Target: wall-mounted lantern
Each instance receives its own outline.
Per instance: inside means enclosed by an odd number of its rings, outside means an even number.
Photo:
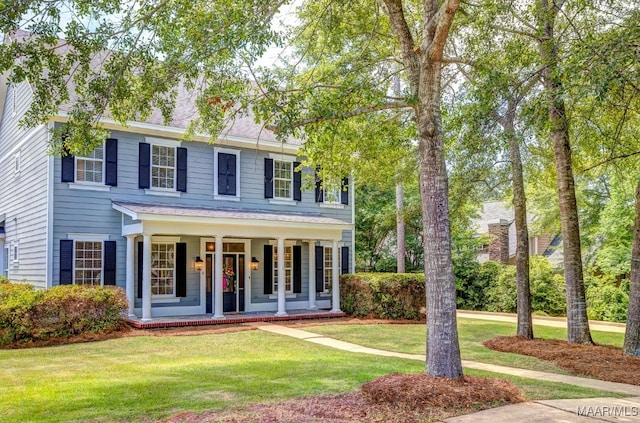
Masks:
[[[197,256],[194,262],[194,269],[197,271],[201,271],[203,268],[203,260],[199,257],[201,256]]]
[[[252,257],[250,266],[251,268],[251,270],[256,271],[259,269],[259,262],[256,257]]]

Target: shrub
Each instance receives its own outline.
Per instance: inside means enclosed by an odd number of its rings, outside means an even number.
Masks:
[[[587,306],[588,319],[618,322],[625,322],[627,318],[628,305],[629,301],[629,287],[628,280],[625,279],[620,282],[614,277],[610,275],[604,275],[600,276],[589,276],[585,277]]]
[[[494,283],[503,267],[498,263],[491,260],[481,264],[475,261],[471,261],[461,265],[454,263],[454,269],[456,289],[456,304],[459,309],[472,310],[484,310],[487,303],[486,293],[488,288]]]
[[[390,319],[404,319],[417,320],[423,318],[426,301],[424,275],[420,274],[371,273],[357,273],[359,274],[341,276],[341,308],[347,313],[359,317],[370,317]]]
[[[566,314],[566,301],[564,292],[565,288],[564,278],[560,275],[555,273],[552,267],[546,258],[533,255],[530,259],[530,284],[532,311],[553,316],[558,316]],[[502,312],[509,312],[513,313],[517,311],[517,304],[516,271],[515,266],[503,266],[496,281],[487,290],[487,311]]]
[[[35,290],[31,285],[3,284],[0,288],[0,343],[43,340],[53,337],[62,337],[113,330],[119,328],[124,323],[121,317],[127,306],[126,297],[122,289],[109,287],[89,287],[68,285],[55,287],[45,291]]]

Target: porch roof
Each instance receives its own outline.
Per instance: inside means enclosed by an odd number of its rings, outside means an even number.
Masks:
[[[283,229],[283,234],[302,231],[306,233],[321,231],[333,238],[344,230],[353,229],[353,224],[334,218],[321,216],[317,214],[278,213],[260,210],[248,210],[230,209],[137,203],[113,201],[112,207],[146,227],[156,223],[170,223],[175,230],[179,229],[176,225],[183,225],[180,229],[188,233],[188,226],[195,224],[213,228],[223,226],[229,230],[225,231],[228,235],[232,235],[229,231],[239,235],[240,228],[250,227],[253,235],[267,235],[266,230],[270,235],[277,234]]]

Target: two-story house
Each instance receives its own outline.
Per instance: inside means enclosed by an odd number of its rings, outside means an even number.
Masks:
[[[104,117],[103,123],[111,132],[104,144],[85,157],[54,157],[47,154],[50,130],[65,121],[64,108],[45,125],[24,129],[18,125],[33,98],[29,83],[7,86],[5,77],[0,82],[0,273],[13,281],[24,281],[46,289],[60,284],[115,285],[126,289],[130,315],[149,321],[152,317],[208,314],[220,319],[227,313],[272,311],[285,316],[288,310],[326,308],[339,312],[339,274],[353,270],[353,191],[349,180],[342,181],[342,187],[323,191],[318,184],[315,190],[303,190],[302,174],[312,175],[313,169],[299,169],[298,144],[277,142],[273,134],[246,118],[240,118],[222,132],[213,145],[206,136],[185,143],[179,140],[195,110],[188,93],[181,93],[171,125],[164,125],[159,114],[123,127]]]

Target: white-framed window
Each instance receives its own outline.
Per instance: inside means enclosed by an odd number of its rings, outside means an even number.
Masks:
[[[19,242],[14,240],[11,244],[11,261],[16,265],[19,261]]]
[[[214,155],[215,170],[214,175],[214,195],[217,199],[234,200],[239,200],[240,196],[240,150],[224,148],[214,148]]]
[[[293,245],[285,245],[284,250],[284,269],[285,293],[293,293]],[[278,290],[278,256],[279,252],[277,246],[273,246],[273,294],[277,294]]]
[[[79,183],[99,184],[100,185],[104,184],[104,144],[95,149],[92,153],[87,156],[77,156],[75,159],[75,173],[76,171],[75,181]]]
[[[74,243],[74,277],[73,282],[77,285],[102,285],[103,273],[103,241],[86,241],[76,240]]]
[[[274,199],[284,199],[288,200],[292,199],[293,185],[293,162],[287,161],[275,160],[273,161],[274,167],[273,188]]]
[[[176,246],[175,242],[153,242],[151,246],[151,292],[153,297],[175,297],[176,255]]]
[[[170,190],[175,190],[176,172],[176,148],[171,146],[159,145],[155,144],[151,146],[151,189]]]
[[[14,156],[14,172],[15,174],[19,174],[21,170],[21,151],[18,151]]]
[[[323,249],[323,293],[329,292],[330,290],[332,279],[334,263],[333,262],[333,248],[329,246],[325,246]]]
[[[326,183],[323,192],[323,202],[326,204],[341,204],[341,189],[342,191],[341,183]]]
[[[8,245],[3,246],[3,253],[2,267],[2,271],[1,275],[8,278],[9,276],[9,259],[10,249]]]

